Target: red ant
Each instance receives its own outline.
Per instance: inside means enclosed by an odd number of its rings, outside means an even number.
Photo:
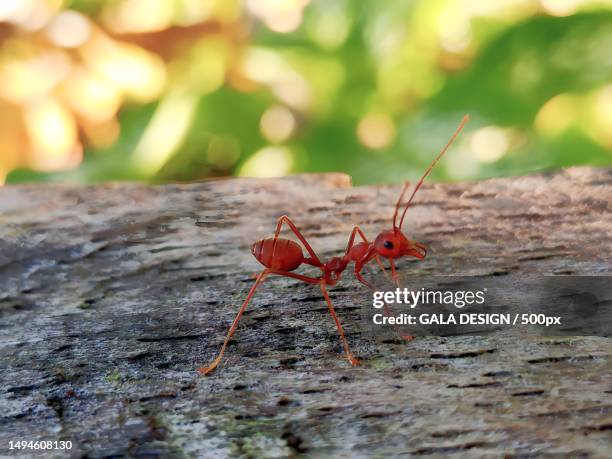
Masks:
[[[407,238],[401,231],[405,215],[415,195],[428,175],[456,138],[470,118],[466,115],[453,135],[420,179],[410,197],[404,209],[398,227],[397,218],[401,202],[408,188],[408,182],[405,182],[395,206],[392,229],[383,231],[377,236],[373,243],[369,242],[361,229],[357,225],[352,230],[344,256],[332,258],[323,263],[289,217],[285,215],[279,218],[274,237],[259,240],[251,245],[251,253],[265,268],[256,278],[255,282],[237,314],[228,332],[218,356],[211,364],[198,370],[202,374],[209,374],[218,366],[243,314],[255,292],[267,276],[273,274],[293,278],[311,284],[319,284],[324,298],[337,327],[348,361],[354,366],[359,364],[359,360],[352,355],[342,327],[331,302],[326,287],[335,285],[350,262],[354,262],[354,272],[357,279],[364,285],[373,290],[373,286],[362,277],[361,271],[366,264],[375,259],[384,271],[379,256],[389,260],[394,281],[398,282],[394,260],[406,256],[411,256],[421,260],[426,257],[427,250],[424,245]],[[281,238],[279,236],[283,223],[287,224],[303,245],[310,256],[305,257],[301,246],[292,240]],[[292,273],[304,263],[319,268],[322,273],[318,278]],[[355,243],[356,234],[360,236],[363,242]]]

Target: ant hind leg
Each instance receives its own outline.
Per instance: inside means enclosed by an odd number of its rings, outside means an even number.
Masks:
[[[258,275],[257,279],[238,312],[227,334],[221,349],[218,355],[212,363],[208,366],[199,368],[198,371],[200,374],[207,375],[213,372],[220,362],[224,354],[225,350],[237,327],[240,319],[253,296],[256,290],[264,280],[266,276],[271,273],[269,269],[265,269]]]
[[[283,223],[286,223],[294,234],[295,234],[302,243],[304,247],[309,254],[311,258],[311,265],[321,267],[322,263],[306,239],[301,233],[297,227],[287,215],[284,215],[279,218],[275,232],[274,239],[278,239]]]

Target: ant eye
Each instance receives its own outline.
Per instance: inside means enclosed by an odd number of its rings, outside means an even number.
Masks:
[[[394,247],[393,243],[390,241],[385,241],[383,244],[385,248],[389,249],[393,249]]]

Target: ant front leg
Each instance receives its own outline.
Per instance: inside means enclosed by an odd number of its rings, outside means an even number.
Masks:
[[[373,290],[376,290],[370,283],[365,280],[361,274],[361,271],[365,265],[373,258],[375,253],[375,249],[371,248],[368,252],[365,253],[361,260],[360,260],[355,263],[355,275],[358,280]],[[397,324],[393,323],[392,327],[397,335],[401,338],[406,341],[412,341],[415,337],[411,335],[406,335],[402,333],[400,328]],[[384,313],[388,318],[395,314],[383,299],[384,304],[383,309]],[[395,267],[392,259],[390,259],[391,265],[394,275],[395,280]]]
[[[345,253],[345,257],[350,252],[354,244],[356,235],[358,234],[366,244],[370,244],[370,243],[364,233],[359,226],[355,226],[352,231],[349,239]],[[374,253],[374,257],[377,263],[381,269],[385,277],[388,278],[387,272],[378,254]],[[361,275],[356,277],[365,285],[371,288],[370,284],[362,280]]]
[[[390,262],[392,277],[395,283],[398,288],[400,287],[399,281],[399,277],[396,270],[395,264],[392,258],[389,259]]]

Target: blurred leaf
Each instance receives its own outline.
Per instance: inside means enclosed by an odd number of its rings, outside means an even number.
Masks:
[[[487,117],[493,124],[530,126],[538,110],[548,100],[559,93],[583,91],[612,81],[612,12],[603,11],[579,14],[562,18],[541,16],[531,18],[510,28],[488,44],[469,69],[448,80],[446,87],[430,102],[438,111],[463,110]]]
[[[248,2],[169,0],[148,16],[147,3],[122,0],[70,0],[62,8],[82,12],[65,15],[56,32],[69,31],[61,24],[72,24],[77,32],[93,33],[99,47],[64,48],[40,33],[9,27],[0,59],[0,97],[17,113],[0,117],[0,129],[7,154],[0,158],[0,177],[9,170],[8,183],[51,180],[88,183],[115,180],[156,182],[181,181],[236,174],[264,151],[263,158],[285,158],[295,172],[343,171],[353,176],[354,184],[416,180],[448,139],[465,112],[472,114],[472,122],[431,175],[431,180],[454,180],[518,174],[579,164],[612,165],[612,11],[578,1],[578,13],[556,18],[521,2],[505,6],[485,0],[469,2],[428,1],[400,2],[314,0],[306,6],[299,2]],[[29,138],[33,126],[27,124],[31,92],[48,97],[74,123],[72,143],[55,158],[52,147],[43,154]],[[171,138],[156,164],[147,171],[148,147],[134,161],[134,153],[152,131],[162,142]],[[25,165],[43,169],[50,163],[70,167],[70,154],[83,146],[85,155],[77,169],[48,173],[24,170]],[[116,82],[127,81],[136,94],[156,76],[160,81],[145,103],[136,101]],[[188,94],[189,116],[180,117],[181,105],[168,103],[171,94]],[[292,126],[282,136],[271,136],[284,114]],[[484,133],[497,132],[485,147],[474,141]],[[144,56],[156,66],[130,65],[136,56]],[[261,116],[275,111],[281,115],[265,127]],[[130,49],[133,57],[112,56],[117,49]],[[99,100],[107,104],[108,111],[96,110]],[[265,165],[250,169],[266,174]],[[82,114],[82,105],[94,109]],[[79,97],[90,97],[80,106]]]

